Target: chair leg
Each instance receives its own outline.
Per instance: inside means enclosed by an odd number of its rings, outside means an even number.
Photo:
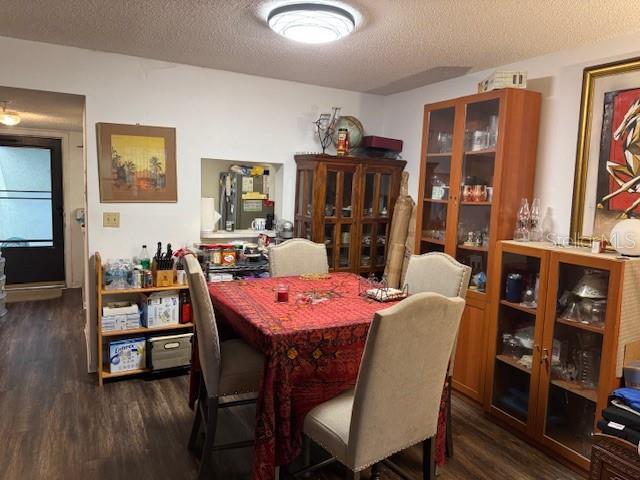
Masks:
[[[436,475],[435,468],[435,449],[436,441],[435,437],[427,438],[423,443],[423,480],[435,480]]]
[[[380,463],[377,463],[372,466],[371,471],[371,480],[381,480],[381,474]]]
[[[360,472],[353,472],[349,470],[348,470],[345,477],[346,480],[360,480]]]
[[[215,444],[216,429],[217,425],[218,403],[217,397],[214,399],[208,399],[205,440],[202,452],[200,467],[198,476],[198,480],[210,480],[215,478],[215,473],[213,470],[213,451]]]
[[[195,411],[193,423],[188,443],[188,449],[194,453],[197,449],[198,438],[201,430],[202,422],[202,418],[200,405],[198,400],[195,406]]]
[[[451,377],[449,377],[448,381],[446,407],[446,453],[447,457],[453,457],[453,446],[452,423],[452,404],[451,400],[452,390]]]

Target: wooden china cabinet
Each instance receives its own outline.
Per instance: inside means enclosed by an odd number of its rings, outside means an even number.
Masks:
[[[326,244],[330,270],[355,272],[367,275],[371,273],[381,274],[386,264],[387,242],[396,200],[399,194],[401,174],[407,162],[400,160],[314,154],[294,156],[297,165],[296,182],[295,236]]]
[[[487,316],[493,270],[491,258],[497,241],[512,238],[520,202],[524,196],[530,200],[533,192],[541,97],[538,92],[516,89],[502,89],[427,105],[424,109],[423,136],[416,221],[416,252],[421,254],[434,251],[445,252],[472,268],[472,283],[466,298],[467,304],[460,328],[453,377],[453,388],[482,403],[487,342]]]
[[[640,294],[637,290],[637,280],[640,276],[640,259],[622,259],[614,254],[592,254],[589,249],[576,247],[556,247],[548,243],[504,241],[497,245],[492,291],[490,338],[487,360],[485,409],[503,424],[523,434],[533,442],[585,470],[589,468],[594,433],[610,392],[621,384],[622,369],[625,345],[640,339],[638,316],[640,309]],[[515,275],[517,287],[507,291]]]

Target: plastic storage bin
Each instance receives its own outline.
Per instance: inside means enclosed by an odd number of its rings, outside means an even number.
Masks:
[[[149,366],[153,371],[189,366],[191,361],[192,341],[193,333],[151,337],[148,340]]]

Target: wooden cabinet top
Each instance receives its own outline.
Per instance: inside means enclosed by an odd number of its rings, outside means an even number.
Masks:
[[[592,253],[588,247],[570,246],[557,246],[548,242],[521,242],[513,240],[505,240],[501,243],[506,246],[508,250],[517,249],[528,249],[555,252],[560,254],[575,255],[594,259],[598,259],[618,263],[631,263],[640,262],[640,257],[623,257],[614,252],[598,253]]]
[[[363,164],[375,166],[394,166],[401,169],[405,167],[407,162],[405,160],[384,158],[367,157],[345,156],[327,155],[329,154],[298,154],[294,156],[294,158],[297,164],[325,162],[330,163],[342,163],[346,165],[356,165]]]

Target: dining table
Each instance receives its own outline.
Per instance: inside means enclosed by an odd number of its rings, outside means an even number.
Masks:
[[[275,480],[277,466],[289,464],[301,451],[303,422],[306,414],[316,406],[336,396],[355,385],[369,327],[375,313],[390,306],[395,302],[381,303],[362,295],[363,278],[353,273],[340,272],[318,275],[239,280],[227,282],[209,283],[208,288],[218,324],[225,328],[265,355],[265,367],[256,407],[255,458],[252,473],[252,480]],[[443,391],[438,426],[436,446],[436,461],[440,464],[444,463],[446,416],[446,391]],[[280,301],[275,299],[280,289]],[[288,295],[282,296],[288,289]]]

